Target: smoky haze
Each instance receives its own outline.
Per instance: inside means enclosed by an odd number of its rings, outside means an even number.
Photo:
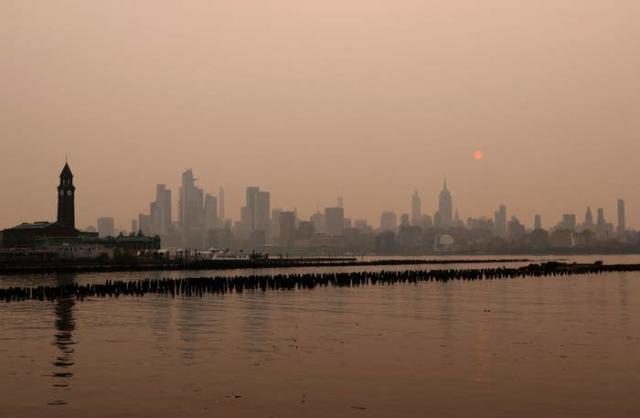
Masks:
[[[76,178],[78,227],[94,224],[98,216],[113,216],[121,228],[147,209],[158,182],[174,189],[174,205],[182,171],[192,167],[201,187],[212,193],[225,186],[227,217],[238,218],[246,186],[255,185],[271,192],[272,207],[295,208],[306,218],[319,207],[335,205],[337,195],[344,197],[347,217],[365,218],[377,225],[381,211],[410,212],[410,195],[416,188],[422,196],[423,212],[434,213],[445,173],[461,217],[491,215],[501,202],[529,226],[535,213],[541,213],[547,227],[569,211],[582,217],[587,206],[604,207],[609,220],[614,221],[616,198],[626,198],[630,226],[640,225],[640,187],[637,157],[640,150],[640,3],[636,0],[530,0],[384,1],[368,0],[288,1],[54,1],[3,0],[0,16],[0,187],[4,195],[0,209],[0,226],[55,218],[57,176],[67,154]],[[477,149],[484,153],[482,161],[472,158]]]

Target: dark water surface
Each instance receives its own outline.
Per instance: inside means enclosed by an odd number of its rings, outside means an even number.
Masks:
[[[0,417],[302,417],[547,416],[640,417],[640,273],[617,273],[590,276],[441,283],[245,293],[174,299],[159,295],[78,301],[0,303]],[[0,287],[123,279],[221,275],[217,272],[148,272],[16,277],[0,277]],[[640,262],[640,257],[589,257],[571,258],[578,261]],[[258,273],[301,272],[310,269],[264,270]],[[405,266],[392,269],[448,268],[452,266]],[[363,271],[363,267],[342,268],[337,271]],[[370,267],[366,270],[388,270],[392,268]],[[247,274],[245,270],[225,274]]]

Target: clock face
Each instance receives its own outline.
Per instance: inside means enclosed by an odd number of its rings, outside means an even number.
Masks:
[[[70,190],[68,190],[67,193],[68,196],[70,196],[74,193]]]
[[[60,196],[63,196],[64,194],[64,190],[60,190],[59,192]]]

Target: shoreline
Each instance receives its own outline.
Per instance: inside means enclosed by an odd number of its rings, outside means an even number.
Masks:
[[[501,263],[532,262],[530,258],[496,258],[440,259],[400,259],[386,258],[378,260],[359,260],[355,258],[339,258],[262,259],[258,260],[202,260],[183,263],[135,264],[125,263],[117,264],[52,263],[48,264],[0,264],[0,275],[46,274],[55,273],[89,273],[112,272],[163,271],[225,270],[287,268],[316,267],[339,267],[417,265],[434,265],[484,263],[496,264]]]

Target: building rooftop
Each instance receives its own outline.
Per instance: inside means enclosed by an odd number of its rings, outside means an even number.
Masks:
[[[47,221],[37,221],[39,222],[29,223],[23,223],[15,227],[9,229],[20,230],[33,230],[44,229],[55,224]]]

